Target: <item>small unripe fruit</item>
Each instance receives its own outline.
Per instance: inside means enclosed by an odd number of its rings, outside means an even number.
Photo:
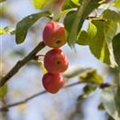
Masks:
[[[66,38],[65,29],[63,24],[58,22],[49,22],[45,27],[43,31],[43,42],[48,46],[54,48],[58,48],[62,46],[67,42]]]
[[[45,56],[44,59],[44,65],[48,72],[53,73],[57,73],[64,72],[68,67],[68,61],[66,56],[64,52],[60,49],[53,49],[49,51],[48,51]]]
[[[58,92],[64,85],[64,79],[61,73],[56,74],[48,73],[44,75],[42,81],[43,85],[46,90],[47,91],[54,94]]]

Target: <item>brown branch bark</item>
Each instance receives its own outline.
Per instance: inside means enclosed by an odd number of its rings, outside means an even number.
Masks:
[[[27,63],[34,58],[37,53],[46,46],[45,45],[43,42],[40,42],[25,58],[23,58],[23,60],[18,61],[16,65],[0,80],[0,87],[1,87],[11,78],[17,73],[20,69],[21,68]]]

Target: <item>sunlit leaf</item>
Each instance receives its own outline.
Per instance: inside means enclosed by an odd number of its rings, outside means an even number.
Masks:
[[[79,34],[77,41],[78,44],[83,45],[89,45],[91,51],[93,55],[101,61],[108,64],[108,65],[112,65],[113,67],[117,65],[116,64],[113,58],[113,56],[111,46],[111,42],[113,38],[116,34],[118,28],[118,24],[120,21],[120,16],[117,12],[110,10],[105,10],[101,15],[101,20],[92,20],[89,24],[87,31],[81,31]]]
[[[109,55],[110,57],[109,49],[108,51],[107,45],[105,41],[105,35],[104,31],[105,27],[105,23],[102,21],[92,21],[92,23],[96,26],[97,30],[97,33],[93,39],[91,40],[90,45],[90,49],[93,55],[103,62],[110,64],[110,60]]]
[[[120,0],[116,0],[114,4],[114,6],[120,10]]]
[[[0,35],[7,34],[11,34],[11,35],[15,34],[15,30],[13,28],[7,27],[3,27],[5,28],[0,28]]]
[[[80,7],[78,5],[73,2],[75,0],[71,1],[72,0],[66,0],[62,8],[62,10],[72,9]]]
[[[80,44],[81,45],[90,45],[91,40],[94,38],[97,33],[97,29],[95,25],[90,22],[89,23],[87,31],[81,30],[78,36],[76,43]]]
[[[118,26],[117,22],[111,21],[103,21],[93,20],[92,23],[96,26],[97,30],[97,34],[96,35],[90,43],[90,49],[94,56],[103,62],[108,64],[109,65],[115,66],[114,58],[113,60],[112,57],[113,59],[112,55],[111,42],[113,38],[117,31],[118,27]]]
[[[16,43],[19,44],[23,42],[24,42],[25,39],[29,28],[38,20],[42,17],[47,17],[51,15],[51,13],[46,11],[47,12],[42,12],[30,15],[21,20],[17,25],[16,30]]]
[[[83,1],[83,5],[82,3],[81,5],[77,12],[73,12],[72,14],[72,12],[67,14],[65,20],[64,19],[65,26],[67,30],[68,34],[68,44],[72,47],[73,47],[77,39],[77,36],[81,28],[84,21],[89,14],[96,8],[100,5],[98,2],[99,1],[95,1],[91,0],[90,2],[86,1]],[[69,21],[70,24],[69,25],[67,21]],[[69,28],[71,29],[68,29]]]
[[[45,8],[46,9],[47,7],[47,10],[55,9],[53,8],[57,6],[58,7],[56,8],[61,7],[63,1],[64,3],[64,0],[32,0],[35,8],[38,9],[44,9]]]
[[[0,35],[2,35],[6,33],[4,29],[2,28],[0,28]]]
[[[95,83],[99,84],[103,83],[103,81],[102,77],[98,74],[96,70],[92,69],[93,70],[90,70],[81,74],[80,77],[79,77],[81,82],[90,83]]]
[[[33,0],[34,5],[36,9],[40,9],[49,1],[47,0]]]
[[[71,0],[73,3],[79,6],[80,4],[79,0]]]
[[[80,45],[89,45],[90,40],[89,39],[88,34],[85,30],[81,30],[78,36],[76,43]]]

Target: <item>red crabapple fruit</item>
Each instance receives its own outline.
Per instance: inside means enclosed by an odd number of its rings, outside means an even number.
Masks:
[[[64,79],[61,73],[56,74],[48,73],[44,75],[42,81],[43,85],[46,90],[47,91],[53,94],[57,93],[64,85]]]
[[[46,69],[49,73],[56,73],[65,72],[63,71],[67,70],[68,66],[68,61],[66,56],[64,52],[60,49],[53,49],[49,51],[48,51],[45,56],[44,59],[44,65]]]
[[[64,25],[62,23],[56,22],[49,22],[45,27],[43,31],[43,42],[48,46],[54,48],[58,48],[64,45],[67,41],[65,31]]]

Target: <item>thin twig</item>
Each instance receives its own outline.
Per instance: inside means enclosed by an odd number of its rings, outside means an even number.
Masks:
[[[19,106],[19,105],[25,104],[25,103],[29,102],[31,100],[39,96],[47,93],[47,91],[42,91],[42,92],[39,92],[23,100],[15,103],[9,104],[7,106],[6,104],[2,108],[0,108],[1,113],[2,111],[5,111],[12,107]],[[69,87],[72,87],[84,83],[84,82],[81,82],[79,81],[65,86],[63,88],[69,88]],[[100,88],[104,89],[104,88],[106,88],[106,87],[111,87],[112,85],[109,84],[108,83],[104,83],[99,85]],[[103,86],[104,86],[104,87]],[[103,87],[103,88],[102,87]]]
[[[13,107],[18,106],[24,104],[33,99],[37,97],[46,93],[48,92],[46,91],[41,91],[43,92],[39,92],[29,97],[24,100],[11,104],[5,105],[1,108],[0,107],[0,111],[4,111],[9,110],[7,109]],[[66,88],[74,86],[80,84],[80,82],[75,82],[77,83],[73,83],[69,85],[67,85],[63,88]]]
[[[37,97],[46,93],[48,93],[46,91],[42,91],[42,92],[37,93],[33,95],[28,98],[24,99],[26,100],[21,101],[11,104],[6,105],[1,108],[0,107],[0,111],[4,111],[9,110],[7,109],[13,107],[18,106],[24,104],[33,99]]]
[[[21,68],[27,63],[34,58],[34,57],[39,51],[45,47],[45,44],[42,42],[40,42],[28,55],[24,58],[23,59],[23,60],[18,61],[16,65],[0,80],[0,87],[1,87],[11,78],[18,72],[20,68]]]

